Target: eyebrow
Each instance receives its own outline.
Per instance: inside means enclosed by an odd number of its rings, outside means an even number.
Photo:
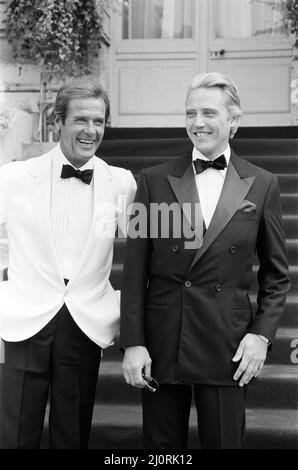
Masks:
[[[76,115],[72,118],[75,120],[85,120],[90,118],[88,116],[80,115]],[[105,120],[104,116],[98,116],[91,120],[94,120],[92,121],[98,120],[103,121]]]
[[[218,110],[219,109],[210,107],[206,107],[200,110],[203,112],[210,111],[214,112],[218,112]],[[195,111],[196,113],[197,109],[196,107],[186,107],[186,112],[190,112]]]

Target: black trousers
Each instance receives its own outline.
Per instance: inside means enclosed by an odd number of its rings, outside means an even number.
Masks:
[[[4,342],[5,350],[5,363],[0,365],[0,448],[37,449],[40,443],[49,391],[50,393],[49,430],[50,449],[61,449],[87,448],[92,418],[98,372],[101,355],[101,348],[94,343],[81,331],[72,318],[66,306],[64,304],[55,317],[39,332],[31,338],[21,342]]]
[[[143,413],[143,443],[145,449],[187,449],[189,420],[192,398],[192,388],[193,388],[197,414],[199,441],[202,449],[242,449],[245,431],[245,389],[238,387],[227,387],[200,385],[161,385],[155,393],[143,389],[142,393]]]

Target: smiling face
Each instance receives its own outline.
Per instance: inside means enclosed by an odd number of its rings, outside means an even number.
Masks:
[[[61,149],[65,156],[74,167],[78,168],[82,166],[94,155],[102,140],[104,134],[105,124],[105,115],[106,107],[103,98],[85,97],[72,99],[68,104],[65,122],[60,119],[57,122],[60,128],[60,141]]]
[[[219,87],[214,87],[210,88],[198,88],[191,91],[188,96],[186,103],[186,127],[187,133],[195,148],[208,158],[212,159],[220,155],[227,147],[229,139],[231,126],[234,122],[236,118],[231,116],[228,110],[224,93]]]

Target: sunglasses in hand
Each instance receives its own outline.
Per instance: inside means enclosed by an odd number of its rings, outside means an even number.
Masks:
[[[146,385],[146,389],[152,392],[154,392],[158,389],[159,385],[157,381],[153,378],[144,374],[142,374],[142,377]]]

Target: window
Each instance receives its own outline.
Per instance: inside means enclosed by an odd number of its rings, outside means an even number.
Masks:
[[[183,39],[192,38],[193,33],[194,4],[193,0],[129,0],[123,3],[123,39]]]
[[[216,20],[216,38],[240,38],[278,36],[287,34],[286,20],[287,8],[287,0],[213,0],[213,4]]]

